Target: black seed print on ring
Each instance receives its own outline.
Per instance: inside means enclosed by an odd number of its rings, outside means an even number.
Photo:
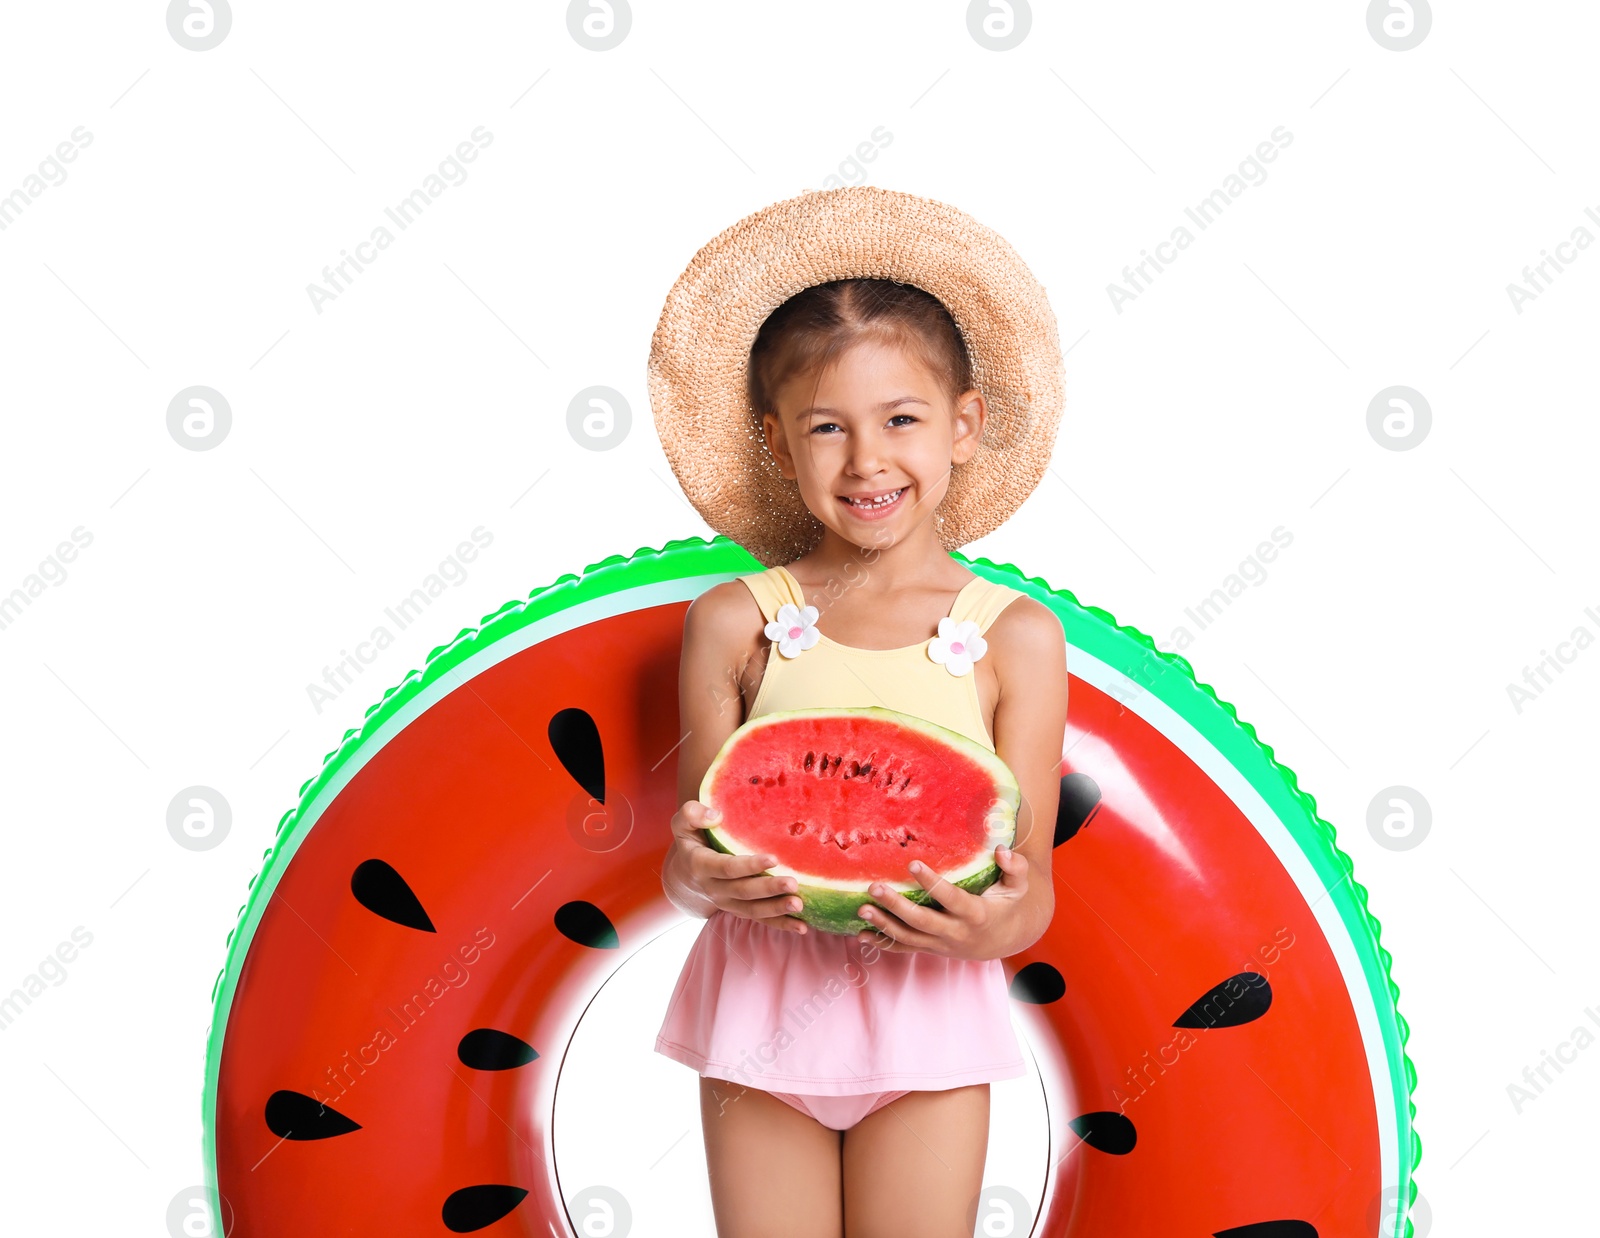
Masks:
[[[1261,1018],[1271,1006],[1272,992],[1266,977],[1254,972],[1241,972],[1213,987],[1174,1021],[1173,1026],[1185,1028],[1228,1028],[1240,1026]]]
[[[391,865],[380,859],[368,859],[357,866],[351,876],[351,890],[357,901],[369,911],[396,924],[430,933],[436,931],[422,904],[403,877]]]
[[[1110,1155],[1125,1155],[1133,1150],[1137,1140],[1137,1135],[1134,1123],[1118,1111],[1097,1111],[1084,1114],[1070,1120],[1069,1127],[1090,1147]]]
[[[1017,1000],[1038,1005],[1046,1005],[1059,1000],[1065,995],[1065,982],[1059,970],[1047,962],[1037,961],[1022,967],[1012,978],[1009,988],[1010,995]]]
[[[1101,808],[1101,791],[1094,779],[1085,773],[1075,772],[1061,777],[1058,810],[1053,846],[1058,846],[1074,837],[1080,830],[1086,828]]]
[[[456,1233],[471,1232],[485,1228],[509,1214],[529,1194],[526,1189],[504,1184],[484,1184],[463,1188],[451,1193],[442,1207],[442,1219],[448,1229]]]
[[[604,756],[599,732],[593,717],[582,708],[571,707],[560,710],[552,716],[547,728],[549,742],[564,768],[593,799],[603,805],[606,797]]]
[[[341,1113],[309,1096],[283,1088],[271,1094],[265,1106],[265,1121],[272,1133],[285,1140],[312,1141],[340,1136],[362,1129],[359,1125]]]
[[[606,949],[619,948],[620,941],[614,926],[606,915],[592,903],[585,900],[575,900],[562,905],[554,914],[555,928],[565,936],[578,944],[593,948]]]
[[[534,1061],[540,1055],[531,1045],[514,1035],[492,1028],[477,1028],[463,1036],[457,1047],[458,1058],[464,1065],[477,1070],[496,1071],[516,1068]]]

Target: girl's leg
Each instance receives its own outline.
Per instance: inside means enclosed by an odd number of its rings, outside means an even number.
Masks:
[[[845,1238],[900,1238],[911,1232],[922,1238],[973,1238],[988,1143],[990,1084],[984,1083],[939,1091],[911,1091],[844,1132],[843,1167]]]
[[[843,1238],[841,1163],[841,1134],[761,1090],[729,1081],[700,1077],[701,1117],[718,1238]]]

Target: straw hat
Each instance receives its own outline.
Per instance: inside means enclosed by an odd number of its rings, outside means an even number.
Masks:
[[[712,528],[743,546],[766,566],[790,563],[818,545],[825,527],[805,506],[796,482],[783,477],[746,393],[746,367],[757,332],[774,309],[804,288],[844,278],[881,278],[914,285],[938,298],[951,314],[970,352],[974,384],[986,397],[988,414],[977,451],[969,461],[953,468],[936,527],[946,551],[983,537],[1003,523],[1033,490],[1048,466],[1063,404],[1063,365],[1055,319],[1044,290],[1005,239],[957,209],[933,200],[867,185],[808,192],[766,207],[724,230],[699,251],[672,287],[655,331],[648,364],[649,394],[662,447],[688,499]]]

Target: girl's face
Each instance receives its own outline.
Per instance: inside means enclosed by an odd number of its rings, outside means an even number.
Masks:
[[[763,415],[766,440],[785,477],[797,480],[804,503],[827,528],[852,545],[884,548],[907,541],[914,534],[934,539],[934,513],[947,490],[950,468],[969,459],[976,450],[986,413],[983,395],[974,388],[951,401],[936,375],[896,345],[865,341],[847,348],[822,375],[796,375],[775,392],[778,413]]]

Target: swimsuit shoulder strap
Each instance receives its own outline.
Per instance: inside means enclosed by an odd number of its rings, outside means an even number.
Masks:
[[[764,619],[769,622],[775,619],[779,608],[786,603],[792,603],[798,606],[806,605],[803,597],[797,596],[788,576],[777,567],[771,567],[762,572],[743,575],[738,578],[748,587],[761,610]]]
[[[1011,602],[1025,595],[1020,591],[994,582],[984,577],[979,577],[979,582],[968,590],[958,601],[951,617],[957,621],[970,620],[977,624],[979,633],[983,633]]]

